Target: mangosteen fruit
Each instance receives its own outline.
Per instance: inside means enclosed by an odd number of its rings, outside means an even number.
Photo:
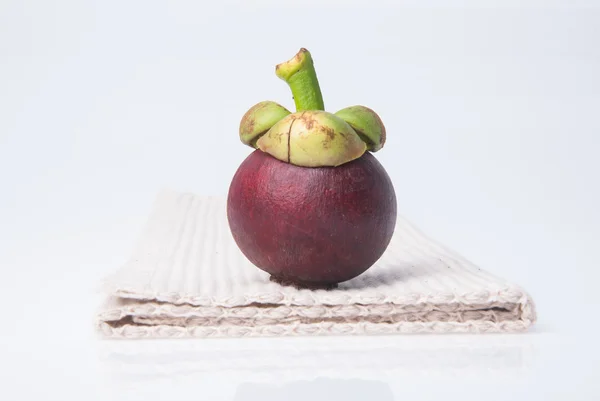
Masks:
[[[276,75],[289,85],[295,102],[296,113],[272,101],[260,102],[248,110],[241,120],[239,134],[242,142],[255,149],[241,164],[234,176],[229,189],[227,204],[227,217],[233,237],[241,251],[254,265],[270,274],[272,281],[301,288],[332,288],[365,272],[380,258],[388,246],[395,228],[397,207],[394,187],[385,169],[371,153],[382,149],[386,139],[385,127],[377,114],[366,106],[351,106],[334,113],[324,112],[324,105],[311,54],[304,47],[290,60],[276,66]]]

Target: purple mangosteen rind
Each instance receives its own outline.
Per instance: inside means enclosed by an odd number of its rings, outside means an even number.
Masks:
[[[365,272],[381,257],[389,244],[396,224],[396,197],[392,183],[384,168],[372,154],[367,152],[360,158],[337,167],[306,168],[281,161],[257,149],[244,160],[236,172],[230,186],[227,205],[227,215],[232,235],[239,248],[251,263],[273,276],[272,281],[308,289],[331,288],[336,284],[347,281]]]
[[[256,150],[240,165],[231,183],[227,203],[227,215],[233,238],[244,255],[255,265],[271,275],[271,281],[283,285],[309,289],[330,289],[365,272],[380,258],[390,242],[396,223],[396,197],[392,183],[384,168],[371,153],[380,150],[385,144],[386,132],[382,121],[374,111],[364,106],[351,106],[334,113],[326,113],[311,54],[304,47],[289,61],[277,65],[275,74],[290,86],[297,109],[293,113],[275,102],[266,101],[255,104],[242,118],[239,131],[241,141]]]

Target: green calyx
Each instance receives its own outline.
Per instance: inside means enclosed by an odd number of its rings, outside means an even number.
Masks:
[[[274,126],[279,121],[292,113],[282,106],[272,101],[264,101],[257,104],[248,110],[243,117],[240,123],[240,127],[239,132],[241,141],[245,144],[254,147],[256,147],[257,140]]]
[[[384,146],[386,137],[386,130],[379,116],[372,110],[364,106],[351,106],[338,111],[335,115],[348,123],[356,132],[367,145],[369,151],[374,152],[378,151]]]
[[[337,166],[355,159],[363,155],[366,150],[366,145],[348,123],[332,114],[324,111],[309,110],[291,114],[278,122],[264,135],[257,142],[257,147],[263,151],[270,154],[280,160],[304,167]]]
[[[343,109],[334,114],[324,111],[324,105],[312,58],[308,50],[303,48],[289,61],[276,65],[276,75],[287,83],[292,91],[297,111],[292,113],[279,104],[269,101],[260,102],[247,111],[241,120],[239,134],[243,143],[263,151],[282,161],[306,167],[338,166],[361,157],[367,150],[375,152],[382,148],[385,142],[385,128],[379,116],[372,110],[363,106],[354,106]]]

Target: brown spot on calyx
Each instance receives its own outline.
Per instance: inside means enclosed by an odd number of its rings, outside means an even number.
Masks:
[[[329,140],[333,140],[335,137],[335,132],[333,128],[325,126],[322,126],[320,129],[326,134],[329,139]]]
[[[305,112],[303,112],[301,116],[299,118],[303,120],[306,130],[309,130],[313,128],[313,126],[317,123],[314,118],[309,115],[305,115]]]
[[[254,118],[250,118],[245,121],[245,127],[247,132],[252,132],[254,128],[256,122]]]
[[[245,136],[253,132],[256,124],[255,118],[249,117],[244,117],[241,123],[240,133]],[[260,137],[268,131],[265,131],[254,134],[254,136],[248,139],[248,145],[253,146],[251,147],[256,147],[256,143]]]

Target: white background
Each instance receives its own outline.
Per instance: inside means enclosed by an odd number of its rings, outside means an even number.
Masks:
[[[589,1],[430,1],[364,2],[96,1],[45,1],[1,0],[0,5],[0,314],[0,399],[247,400],[431,400],[450,399],[531,400],[596,399],[600,398],[597,301],[600,186],[600,3]],[[417,336],[381,338],[261,339],[172,342],[99,342],[92,329],[93,316],[101,296],[95,289],[100,279],[126,260],[157,192],[164,187],[203,194],[226,194],[233,172],[250,151],[238,141],[238,119],[254,102],[272,100],[294,107],[288,87],[274,75],[274,65],[291,57],[302,45],[312,52],[329,112],[358,103],[378,111],[388,130],[387,146],[376,155],[393,179],[401,212],[426,232],[486,269],[526,287],[538,305],[539,323],[530,334],[509,336]]]

